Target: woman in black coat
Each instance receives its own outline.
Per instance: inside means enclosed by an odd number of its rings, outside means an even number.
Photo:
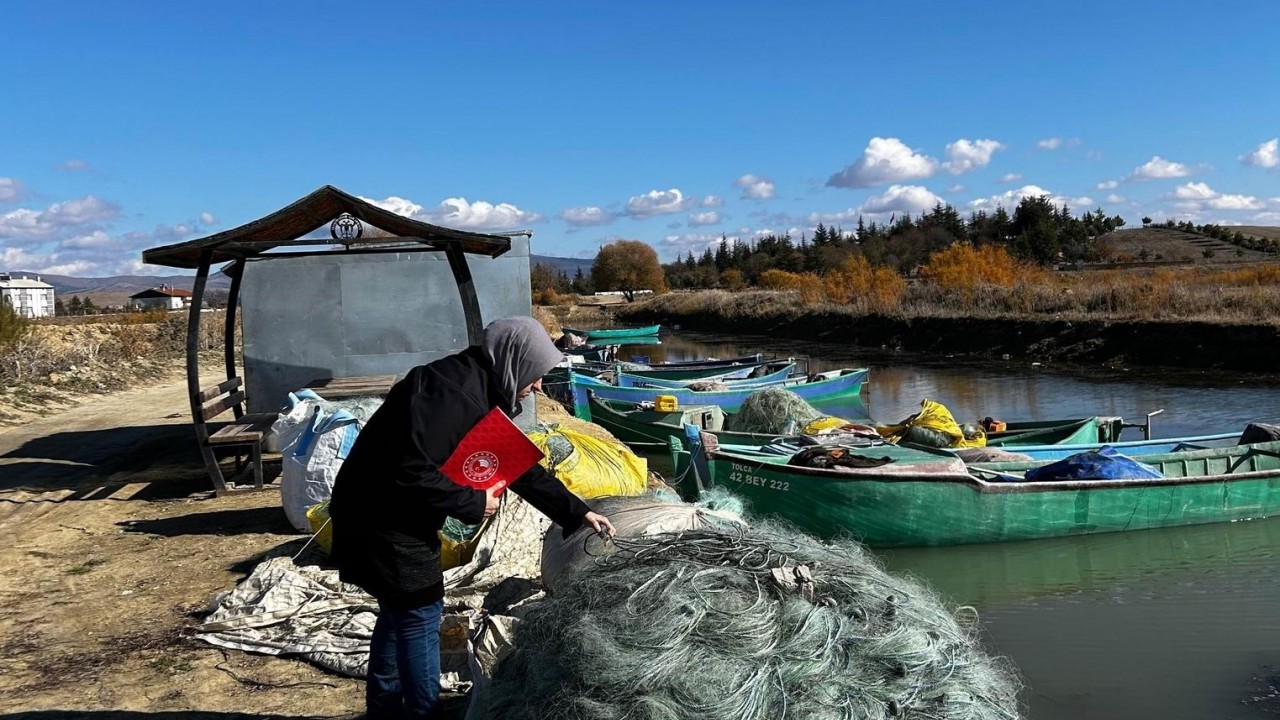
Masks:
[[[495,512],[499,502],[493,491],[480,491],[455,484],[439,470],[468,431],[495,406],[513,417],[520,412],[520,401],[541,387],[541,377],[564,357],[533,318],[516,317],[495,321],[486,328],[483,344],[411,370],[392,390],[362,430],[336,478],[330,508],[333,525],[333,556],[342,580],[361,586],[379,601],[380,612],[371,643],[366,699],[369,718],[430,718],[439,696],[439,628],[444,594],[438,533],[448,516],[473,525]],[[567,534],[586,524],[596,531],[614,532],[607,518],[596,513],[539,464],[511,484],[510,489],[554,521]]]

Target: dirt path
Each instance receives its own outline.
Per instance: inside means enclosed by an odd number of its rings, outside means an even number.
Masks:
[[[184,717],[345,716],[362,711],[363,682],[333,676],[300,661],[221,651],[189,639],[185,634],[215,593],[232,588],[269,550],[302,544],[285,520],[275,491],[213,498],[191,433],[183,377],[176,376],[133,390],[87,398],[59,414],[0,431],[0,534],[0,669],[0,711],[37,717],[106,716],[119,720],[141,713],[182,711]]]

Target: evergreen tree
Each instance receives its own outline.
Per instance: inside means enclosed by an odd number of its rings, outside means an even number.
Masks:
[[[93,302],[91,298],[86,297],[83,301],[81,308],[82,315],[91,315],[98,314],[99,310]]]
[[[82,314],[82,300],[77,296],[73,296],[70,301],[68,307],[68,311],[70,315],[77,316]]]

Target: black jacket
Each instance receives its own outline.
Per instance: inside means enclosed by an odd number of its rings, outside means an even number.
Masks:
[[[486,494],[454,483],[438,470],[469,430],[493,407],[505,406],[491,377],[492,364],[479,347],[471,348],[412,370],[392,388],[385,400],[363,428],[337,476],[330,505],[333,528],[333,557],[343,581],[357,584],[389,607],[408,608],[432,603],[444,596],[438,533],[449,515],[471,525],[482,521]],[[577,529],[589,507],[539,464],[523,475],[509,487],[567,531]]]

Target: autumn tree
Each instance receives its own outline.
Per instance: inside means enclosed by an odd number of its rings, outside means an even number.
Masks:
[[[628,302],[633,301],[635,290],[651,289],[655,294],[666,292],[665,278],[655,250],[649,244],[636,240],[619,240],[602,247],[592,266],[591,285],[597,291],[621,291]]]

